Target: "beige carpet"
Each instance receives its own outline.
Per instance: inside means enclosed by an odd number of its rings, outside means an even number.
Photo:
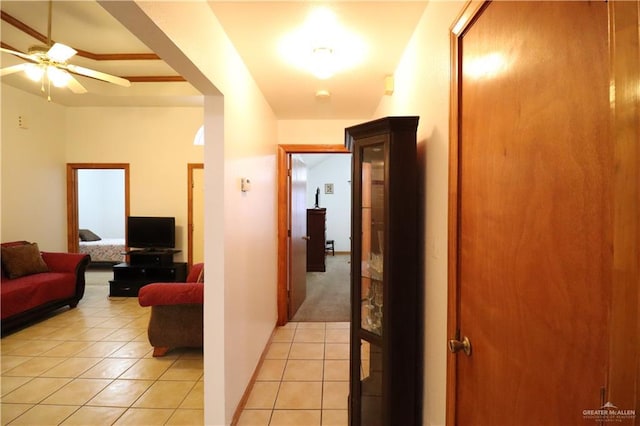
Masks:
[[[350,254],[336,254],[335,256],[327,255],[326,260],[326,272],[307,272],[307,297],[291,321],[302,322],[350,322]]]

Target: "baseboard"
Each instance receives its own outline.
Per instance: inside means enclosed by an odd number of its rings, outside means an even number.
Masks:
[[[242,396],[235,411],[231,422],[231,426],[236,426],[243,411],[245,407],[252,390],[255,383],[260,370],[262,366],[276,330],[279,327],[276,325],[273,330],[261,355],[258,363]]]

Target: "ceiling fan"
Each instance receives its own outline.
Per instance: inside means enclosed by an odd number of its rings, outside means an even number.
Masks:
[[[47,86],[48,98],[50,101],[50,85],[52,84],[57,87],[68,87],[73,93],[80,94],[88,92],[71,73],[92,78],[125,87],[129,87],[131,83],[127,79],[68,63],[68,60],[76,54],[76,50],[62,43],[52,43],[51,37],[52,9],[52,0],[49,0],[48,19],[47,45],[30,46],[27,53],[0,47],[0,51],[7,53],[28,61],[28,63],[19,64],[0,69],[0,76],[8,75],[22,71],[31,79],[42,83],[41,91],[45,92],[45,83]]]

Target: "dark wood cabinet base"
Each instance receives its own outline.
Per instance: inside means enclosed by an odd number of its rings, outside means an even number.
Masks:
[[[187,264],[184,262],[165,264],[135,264],[121,263],[113,266],[114,279],[109,282],[110,286],[109,297],[137,297],[141,287],[148,284],[156,282],[185,282],[187,273]]]

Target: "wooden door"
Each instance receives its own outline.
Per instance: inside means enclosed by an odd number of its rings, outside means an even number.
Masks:
[[[594,2],[493,2],[485,4],[457,40],[458,62],[457,71],[457,137],[452,139],[450,217],[450,281],[449,332],[452,340],[470,339],[471,355],[461,351],[450,355],[448,378],[448,423],[462,425],[548,425],[597,424],[584,416],[584,410],[596,410],[604,405],[608,360],[608,331],[612,262],[612,201],[613,147],[609,133],[609,105],[607,3]]]
[[[192,229],[193,247],[193,256],[191,260],[191,264],[204,262],[204,168],[193,168],[193,225]]]
[[[289,318],[292,318],[306,298],[306,264],[307,252],[306,207],[307,173],[306,167],[300,156],[295,154],[290,156],[289,191],[290,195],[290,228],[291,232],[289,244],[289,302],[288,306],[289,312]]]
[[[187,202],[187,259],[189,267],[194,264],[204,261],[204,177],[204,163],[188,163],[187,186]]]

